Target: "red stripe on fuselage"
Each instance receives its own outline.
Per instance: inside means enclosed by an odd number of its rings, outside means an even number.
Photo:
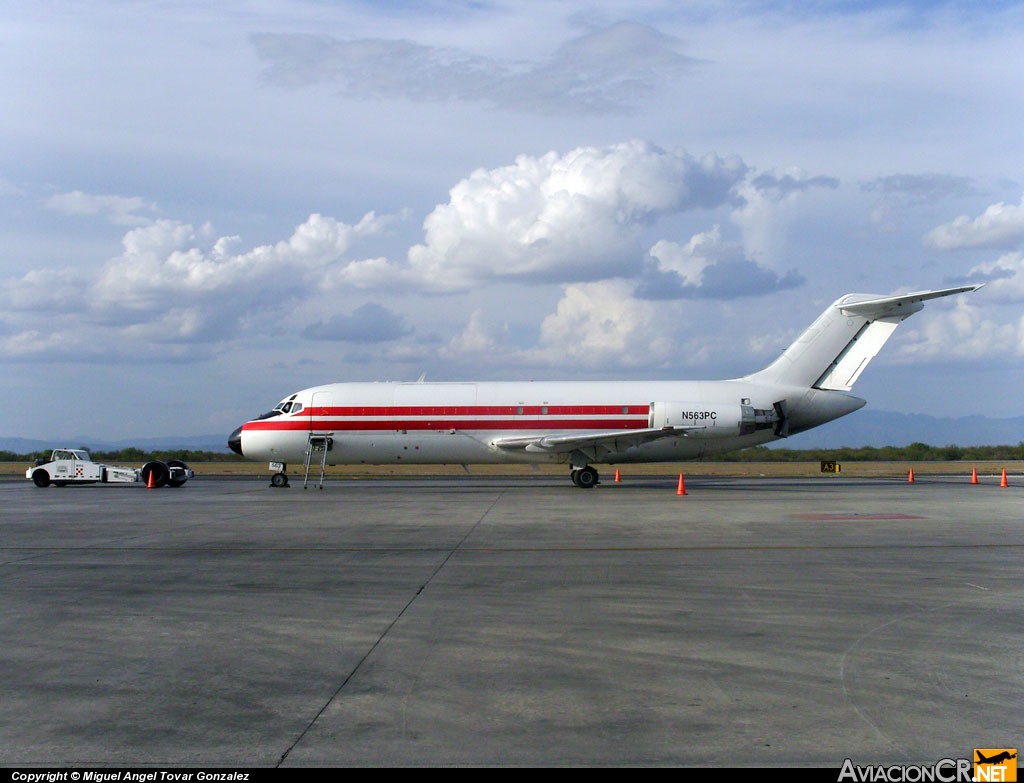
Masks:
[[[561,419],[553,417],[501,419],[463,419],[459,418],[411,419],[373,419],[367,418],[333,419],[316,417],[312,422],[312,429],[319,430],[446,430],[452,429],[473,430],[553,430],[582,429],[642,429],[648,426],[648,419]],[[295,419],[277,420],[259,420],[246,423],[242,431],[299,431],[311,429],[309,416]]]
[[[504,406],[391,406],[309,407],[298,414],[251,421],[243,425],[243,431],[300,431],[312,428],[318,430],[447,430],[452,429],[475,430],[531,430],[640,429],[648,426],[649,405],[536,405]],[[496,418],[475,418],[489,415]]]
[[[335,416],[339,417],[368,416],[384,417],[389,416],[508,416],[527,415],[531,416],[548,415],[617,415],[648,416],[649,405],[508,405],[494,406],[456,405],[452,406],[349,406],[307,407],[297,415],[301,417],[318,416]]]

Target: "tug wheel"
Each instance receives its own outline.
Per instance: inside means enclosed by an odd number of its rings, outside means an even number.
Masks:
[[[166,465],[162,462],[158,461],[152,461],[143,466],[140,472],[142,482],[148,487],[150,483],[150,477],[152,477],[152,483],[155,488],[163,487],[167,484],[169,476],[169,472]]]
[[[179,468],[183,471],[188,471],[188,465],[182,461],[178,460],[169,460],[166,464],[169,469],[175,468]],[[172,479],[168,477],[167,483],[170,487],[175,488],[183,486],[188,481],[187,477]],[[168,472],[170,476],[171,471]]]

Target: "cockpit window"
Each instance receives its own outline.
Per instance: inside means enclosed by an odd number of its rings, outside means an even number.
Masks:
[[[280,403],[271,410],[257,417],[256,420],[265,420],[285,413],[296,412],[302,409],[301,404],[293,402],[298,393],[296,393]]]

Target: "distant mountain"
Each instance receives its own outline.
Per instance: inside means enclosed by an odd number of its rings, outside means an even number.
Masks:
[[[126,439],[112,441],[81,436],[44,440],[4,437],[0,436],[0,450],[26,454],[61,447],[77,448],[82,447],[98,451],[113,451],[133,447],[148,451],[159,450],[197,450],[214,452],[231,453],[226,444],[227,437],[223,434],[210,435],[178,436]]]
[[[1015,445],[1024,441],[1024,417],[999,419],[977,416],[954,418],[941,418],[920,414],[907,414],[870,410],[861,410],[831,423],[774,443],[776,447],[806,449],[873,446],[905,446],[915,442],[936,446]],[[84,447],[95,450],[117,450],[132,447],[148,450],[199,450],[229,454],[224,433],[209,435],[179,436],[126,439],[112,441],[80,436],[49,440],[0,437],[0,450],[25,454],[60,447]]]
[[[1015,445],[1024,441],[1024,416],[1012,418],[998,419],[975,415],[956,418],[940,418],[922,414],[907,414],[870,410],[861,410],[838,420],[773,444],[777,447],[800,449],[816,448],[905,446],[917,442],[939,447],[950,445],[966,446],[989,445]]]

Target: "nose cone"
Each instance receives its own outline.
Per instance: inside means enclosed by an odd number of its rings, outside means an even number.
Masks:
[[[240,456],[244,456],[242,449],[242,441],[241,439],[242,427],[240,426],[230,434],[227,444],[231,450]]]

